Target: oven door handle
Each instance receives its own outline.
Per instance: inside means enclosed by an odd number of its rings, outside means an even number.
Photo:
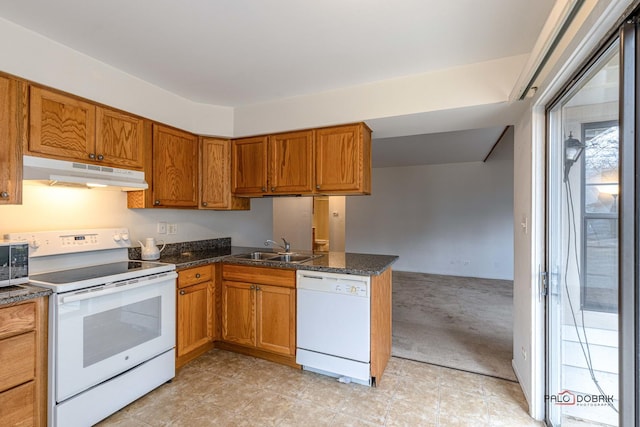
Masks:
[[[151,276],[145,280],[137,279],[132,279],[128,282],[134,282],[123,285],[111,287],[104,289],[83,292],[65,296],[61,296],[60,301],[61,304],[91,299],[102,296],[124,292],[142,287],[156,284],[170,280],[174,280],[178,277],[177,273],[173,272],[163,273],[156,276]]]

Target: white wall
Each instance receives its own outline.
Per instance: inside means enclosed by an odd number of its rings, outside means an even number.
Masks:
[[[532,222],[533,211],[532,179],[533,171],[532,147],[533,131],[531,122],[532,112],[529,108],[527,113],[515,127],[514,146],[514,179],[514,287],[514,303],[513,366],[514,370],[528,401],[532,401],[540,387],[544,385],[544,377],[535,377],[541,373],[534,365],[539,362],[536,357],[535,351],[537,347],[538,337],[533,326],[539,323],[536,313],[539,307],[531,303],[536,300],[535,294],[537,289],[534,275],[539,271],[532,267],[533,236],[530,234],[537,231]],[[536,414],[536,418],[540,418],[540,414]]]
[[[492,110],[507,105],[509,95],[521,69],[527,59],[527,55],[518,55],[454,68],[351,87],[315,94],[238,107],[203,104],[186,99],[4,19],[0,18],[0,40],[5,41],[0,58],[0,71],[46,85],[198,134],[228,137],[260,134],[358,121],[387,119],[416,114],[450,112],[448,123],[461,123],[463,116],[457,112],[463,109],[472,110],[476,108]],[[443,114],[435,114],[441,123]],[[472,116],[477,118],[480,113],[476,112]],[[465,119],[468,128],[473,126]]]
[[[461,109],[466,107],[498,105],[507,101],[513,86],[527,58],[527,54],[509,57],[417,75],[383,81],[315,94],[284,99],[265,103],[239,107],[235,108],[234,127],[234,136],[252,135],[290,129],[297,129],[384,118],[395,117],[419,113]]]
[[[344,252],[345,250],[345,240],[346,232],[345,234],[346,222],[346,196],[329,196],[329,246],[331,251]]]
[[[93,190],[72,188],[24,185],[23,205],[0,206],[0,235],[11,232],[110,227],[128,227],[135,247],[138,241],[146,237],[156,237],[169,243],[225,237],[231,237],[233,246],[259,246],[272,235],[272,208],[271,199],[252,199],[250,211],[227,212],[167,209],[126,209],[126,194],[119,191]],[[159,220],[178,224],[178,232],[174,235],[157,235],[156,224]]]
[[[401,256],[393,268],[397,270],[486,278],[513,279],[513,130],[509,130],[486,164],[480,162],[373,169],[373,184],[372,195],[367,197],[348,197],[347,204],[346,250],[350,252],[393,254]]]
[[[283,198],[273,198],[273,237],[268,237],[282,244],[282,236],[291,243],[292,250],[312,250],[312,244],[313,204],[313,197],[285,197]]]
[[[233,107],[200,104],[181,97],[58,43],[6,20],[0,18],[0,40],[3,40],[0,58],[0,70],[27,79],[58,89],[189,131],[206,135],[233,136]]]

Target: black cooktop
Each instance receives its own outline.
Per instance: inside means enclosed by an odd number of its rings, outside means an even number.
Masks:
[[[31,280],[57,285],[71,283],[80,282],[92,279],[103,278],[107,278],[121,274],[135,272],[158,267],[159,263],[155,263],[140,261],[123,261],[119,262],[99,265],[45,273],[30,275]]]

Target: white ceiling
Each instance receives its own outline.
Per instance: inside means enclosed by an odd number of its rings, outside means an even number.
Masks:
[[[98,2],[83,0],[0,0],[0,17],[4,18],[192,101],[217,105],[238,107],[391,79],[522,54],[530,52],[555,1],[551,0],[365,0],[331,0],[313,1],[291,0],[113,0]],[[377,138],[411,134],[400,126],[401,120],[379,125],[389,131],[380,133],[376,130]],[[467,143],[472,144],[478,139],[469,135]],[[495,126],[489,123],[477,128]]]

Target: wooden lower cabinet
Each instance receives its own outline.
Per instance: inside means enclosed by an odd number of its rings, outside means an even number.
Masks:
[[[178,271],[177,300],[176,367],[178,368],[212,348],[215,331],[215,302],[214,265],[207,265]]]
[[[256,300],[255,285],[247,283],[228,281],[223,281],[222,288],[222,339],[226,341],[243,345],[256,346],[256,336],[255,332],[256,318],[255,308]]]
[[[47,296],[0,307],[0,426],[46,426],[47,379]]]
[[[255,267],[225,264],[223,270],[221,316],[222,329],[221,336],[222,342],[220,348],[230,348],[223,343],[237,345],[232,349],[242,351],[241,346],[245,353],[295,366],[295,352],[296,348],[295,335],[296,299],[294,270]]]
[[[284,287],[261,285],[256,286],[256,347],[277,353],[294,356],[295,354],[295,314],[296,300],[295,289]]]

